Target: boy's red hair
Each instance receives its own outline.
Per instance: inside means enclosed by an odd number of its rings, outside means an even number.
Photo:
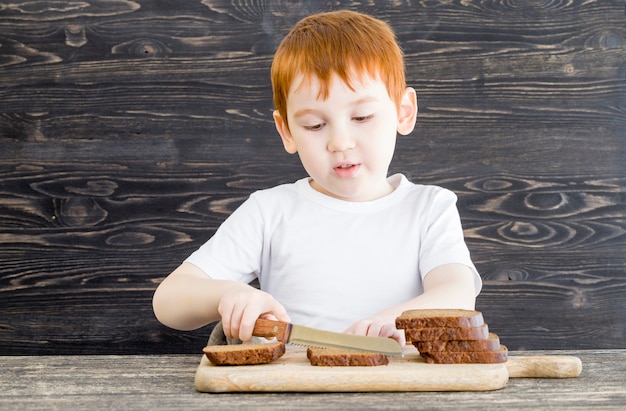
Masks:
[[[375,79],[379,79],[385,83],[391,99],[399,105],[402,94],[406,87],[403,56],[393,31],[385,22],[363,14],[347,10],[315,14],[305,18],[298,23],[281,42],[275,54],[271,70],[271,75],[275,108],[287,124],[287,97],[295,78],[301,74],[307,82],[313,75],[320,80],[320,98],[327,99],[329,92],[329,86],[332,75],[336,74],[352,89],[351,76],[362,76],[366,74]]]

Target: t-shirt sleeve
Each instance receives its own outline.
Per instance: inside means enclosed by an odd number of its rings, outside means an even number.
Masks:
[[[457,197],[452,191],[445,189],[439,189],[433,195],[427,221],[427,227],[421,242],[422,244],[419,257],[420,271],[423,280],[427,273],[439,266],[452,263],[464,264],[473,270],[476,295],[480,292],[482,285],[481,278],[471,259],[470,253],[465,242],[460,216],[456,205]]]
[[[210,277],[215,279],[234,280],[248,283],[256,278],[260,270],[263,242],[263,222],[260,210],[253,196],[251,196],[228,217],[220,226],[213,236],[197,250],[190,255],[185,261],[194,264]]]

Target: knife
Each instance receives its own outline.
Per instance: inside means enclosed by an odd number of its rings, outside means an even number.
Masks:
[[[382,353],[386,355],[397,356],[403,357],[403,349],[396,341],[390,338],[382,337],[360,336],[321,330],[300,325],[260,318],[256,320],[252,335],[260,337],[272,338],[274,337],[279,341],[286,343],[315,347],[333,348]]]

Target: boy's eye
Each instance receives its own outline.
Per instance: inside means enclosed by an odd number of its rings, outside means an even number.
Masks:
[[[368,120],[374,117],[374,116],[372,113],[371,115],[363,116],[357,116],[353,117],[353,121],[354,120],[358,122],[363,122]]]
[[[319,123],[321,124],[317,124],[309,126],[303,126],[304,129],[310,131],[316,131],[321,129],[324,125],[323,123]]]

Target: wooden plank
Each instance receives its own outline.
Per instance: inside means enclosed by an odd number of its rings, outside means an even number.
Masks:
[[[4,409],[48,410],[52,408],[113,409],[137,408],[155,410],[179,408],[187,410],[226,409],[236,404],[237,408],[252,409],[292,410],[296,403],[298,408],[309,409],[342,410],[354,408],[365,409],[386,409],[392,404],[394,409],[415,409],[417,403],[423,409],[455,410],[461,402],[465,410],[484,410],[487,403],[491,408],[536,409],[548,408],[554,410],[588,409],[621,410],[626,400],[626,392],[623,381],[626,365],[624,350],[525,352],[524,355],[553,354],[579,356],[584,364],[581,377],[564,380],[553,379],[511,378],[504,389],[484,392],[462,392],[335,393],[244,393],[214,394],[199,393],[194,390],[194,375],[199,362],[199,354],[178,355],[86,356],[22,356],[0,357],[0,365],[3,371],[0,375],[0,406]]]
[[[189,2],[175,8],[156,1],[109,0],[50,6],[45,2],[17,2],[0,9],[0,312],[0,354],[198,352],[211,328],[183,334],[160,326],[151,314],[150,299],[153,288],[177,264],[212,234],[226,216],[252,191],[300,178],[304,173],[296,157],[285,154],[271,120],[272,105],[268,71],[275,45],[294,22],[326,5],[318,2]],[[622,0],[557,3],[447,2],[378,5],[344,0],[333,7],[367,11],[392,23],[406,55],[408,81],[419,93],[420,115],[415,133],[400,139],[391,172],[402,172],[415,182],[441,185],[456,191],[469,248],[486,284],[477,305],[509,348],[623,348],[626,335],[625,309],[626,241],[625,77],[626,19]]]

